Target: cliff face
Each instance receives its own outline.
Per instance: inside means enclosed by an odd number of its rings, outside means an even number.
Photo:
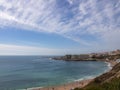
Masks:
[[[99,83],[100,84],[108,82],[115,78],[120,78],[120,63],[119,63],[113,67],[112,70],[106,73],[101,75],[101,76],[95,78],[94,83]]]
[[[64,56],[64,59],[67,60],[85,60],[89,58],[89,55],[85,54],[80,54],[82,55],[68,55]]]
[[[56,60],[60,60],[73,61],[81,61],[85,60],[86,61],[91,59],[90,58],[88,54],[82,54],[80,55],[67,55],[60,57],[52,58]],[[92,59],[90,60],[95,60],[96,59]]]
[[[103,74],[98,77],[96,77],[93,81],[83,88],[77,88],[73,90],[120,90],[120,63],[119,63],[117,64],[113,67],[113,69],[108,72]]]

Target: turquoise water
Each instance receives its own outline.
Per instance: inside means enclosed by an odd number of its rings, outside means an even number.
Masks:
[[[26,88],[37,87],[42,87],[54,85],[58,85],[74,81],[80,79],[85,79],[87,78],[96,76],[102,73],[106,70],[108,69],[108,67],[106,63],[98,61],[86,61],[88,62],[82,61],[69,61],[71,62],[64,61],[60,61],[52,60],[51,61],[50,56],[12,56],[0,56],[0,90],[14,90]]]

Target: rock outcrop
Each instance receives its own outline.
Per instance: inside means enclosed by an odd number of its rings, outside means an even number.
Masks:
[[[60,57],[56,57],[52,59],[59,60],[63,60],[70,61],[74,61],[87,60],[89,59],[89,55],[87,54],[83,54],[79,55],[67,55]]]

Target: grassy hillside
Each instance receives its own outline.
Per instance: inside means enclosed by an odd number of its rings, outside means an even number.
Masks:
[[[90,84],[85,87],[80,89],[81,88],[77,88],[73,90],[120,90],[120,63],[118,63],[118,64],[114,66],[112,70],[94,79],[94,81],[90,83]]]

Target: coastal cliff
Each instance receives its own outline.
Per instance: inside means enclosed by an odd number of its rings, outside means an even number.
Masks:
[[[98,77],[97,77],[91,82],[86,86],[83,88],[77,88],[73,90],[120,90],[120,63],[117,64],[112,68],[113,69],[108,72],[103,74]]]
[[[67,55],[60,57],[54,57],[53,59],[57,60],[61,60],[72,61],[76,61],[85,60],[89,60],[90,59],[88,54],[82,54],[80,55]],[[93,60],[92,58],[91,60]]]

